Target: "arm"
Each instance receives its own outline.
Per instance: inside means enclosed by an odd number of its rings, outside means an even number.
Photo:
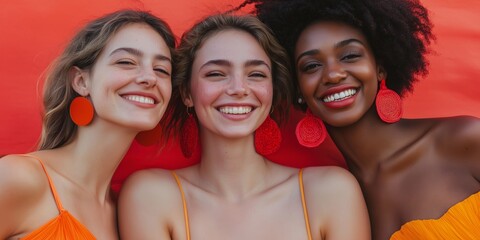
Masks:
[[[41,170],[33,160],[18,156],[6,156],[0,159],[0,239],[5,239],[22,233],[28,230],[19,228],[23,224],[26,228],[25,219],[33,210],[37,205],[39,200],[44,192],[48,190],[48,184],[45,180],[45,176],[42,174]]]
[[[321,216],[318,221],[321,226],[317,228],[313,226],[312,231],[319,228],[323,239],[332,240],[349,240],[353,239],[360,240],[371,240],[370,224],[365,202],[360,188],[355,178],[347,171],[341,168],[335,167],[321,167],[319,168],[308,169],[305,173],[305,186],[307,193],[308,202],[318,203],[318,207],[314,205],[310,214],[312,220],[316,217],[311,215]]]
[[[119,199],[118,208],[118,218],[120,235],[122,239],[172,239],[171,234],[171,228],[172,224],[171,217],[177,215],[181,217],[182,211],[178,212],[178,207],[181,203],[181,199],[177,197],[179,194],[170,171],[156,170],[145,170],[134,174],[128,179],[122,188]]]

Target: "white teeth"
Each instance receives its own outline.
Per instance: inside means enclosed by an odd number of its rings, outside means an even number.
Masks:
[[[357,91],[356,89],[349,89],[341,92],[326,96],[323,99],[323,101],[327,103],[329,102],[342,100],[349,97],[353,96]]]
[[[252,111],[252,107],[247,106],[235,107],[231,107],[225,106],[227,107],[220,107],[219,110],[220,112],[228,114],[246,114]]]
[[[154,104],[154,99],[149,97],[134,95],[127,95],[122,97],[128,100],[137,102],[141,103],[150,104]]]

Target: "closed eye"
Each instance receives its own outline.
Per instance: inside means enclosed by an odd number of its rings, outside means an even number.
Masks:
[[[355,53],[354,53],[350,53],[345,55],[340,59],[343,60],[349,61],[354,60],[359,58],[363,55]]]
[[[167,76],[171,76],[170,72],[164,69],[160,68],[155,68],[154,71],[159,72],[157,73],[163,74]]]
[[[204,75],[207,77],[220,77],[224,76],[224,74],[220,72],[208,72],[208,73]]]
[[[308,63],[310,64],[306,64],[302,69],[303,72],[310,72],[317,68],[321,67],[321,64],[317,63]]]
[[[266,78],[267,76],[266,74],[259,72],[254,72],[250,74],[249,77],[258,78]]]
[[[116,62],[118,63],[116,64],[125,65],[134,65],[135,63],[133,61],[129,60],[121,60]]]

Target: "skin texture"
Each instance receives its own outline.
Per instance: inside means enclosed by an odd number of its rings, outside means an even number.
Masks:
[[[436,219],[442,216],[450,207],[480,190],[480,121],[472,117],[458,117],[435,119],[401,119],[398,123],[389,124],[382,122],[376,113],[374,101],[380,79],[389,76],[376,61],[362,33],[348,25],[337,22],[317,22],[306,27],[301,33],[296,45],[295,54],[298,82],[304,98],[314,114],[322,118],[326,124],[330,135],[345,157],[351,171],[359,181],[368,206],[373,232],[373,239],[387,239],[405,223],[417,219]],[[341,91],[345,85],[356,89],[356,94],[339,102],[333,107],[323,101],[325,92],[330,94]],[[346,45],[342,44],[350,39],[356,40]],[[306,51],[316,53],[305,55]]]
[[[88,71],[75,67],[71,70],[74,75],[72,86],[80,95],[88,97],[95,107],[95,115],[92,123],[84,127],[79,127],[77,134],[71,143],[57,149],[37,151],[32,154],[42,159],[57,191],[64,208],[85,226],[97,239],[118,239],[118,232],[116,222],[116,209],[110,189],[110,180],[117,166],[123,157],[137,132],[151,129],[160,121],[171,95],[171,69],[170,52],[162,37],[148,25],[135,23],[126,25],[113,35],[99,56],[92,69]],[[38,161],[27,157],[11,155],[0,159],[0,239],[18,239],[39,228],[59,214],[46,177]],[[152,97],[157,100],[151,105],[126,99],[126,95],[139,95]]]
[[[272,81],[270,60],[256,40],[246,32],[236,29],[220,30],[206,39],[196,54],[191,77],[191,91],[184,99],[186,106],[193,106],[198,117],[202,150],[201,163],[177,171],[185,193],[192,239],[307,239],[307,235],[298,182],[298,169],[289,168],[272,163],[256,152],[253,145],[254,132],[269,114],[272,101]],[[187,239],[180,192],[171,172],[159,169],[138,171],[128,179],[121,192],[119,203],[119,220],[122,239]],[[313,239],[370,239],[368,216],[358,183],[347,171],[336,167],[305,168],[303,176],[306,200]],[[233,115],[221,112],[221,107],[236,106],[253,107],[251,112]]]

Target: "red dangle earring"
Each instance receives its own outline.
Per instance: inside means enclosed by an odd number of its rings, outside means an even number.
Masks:
[[[299,121],[296,127],[296,131],[295,133],[298,141],[300,145],[311,148],[319,146],[325,140],[326,136],[326,127],[321,119],[313,115],[310,109],[307,109],[305,117]]]
[[[282,139],[282,135],[277,123],[269,116],[268,116],[255,132],[254,141],[256,152],[262,155],[269,155],[277,151],[280,147]]]
[[[402,101],[399,95],[394,91],[387,88],[384,78],[380,83],[380,88],[377,94],[376,99],[376,107],[378,115],[383,122],[390,123],[394,123],[400,120],[403,111],[402,108]]]
[[[190,159],[198,154],[200,150],[199,141],[198,126],[195,118],[192,114],[188,113],[188,108],[187,106],[187,111],[188,117],[185,122],[182,129],[180,136],[180,146],[183,154],[186,158]]]
[[[94,109],[92,103],[86,98],[82,96],[79,96],[74,98],[70,105],[70,115],[71,119],[76,125],[81,126],[85,126],[89,124],[93,119],[94,113]]]

